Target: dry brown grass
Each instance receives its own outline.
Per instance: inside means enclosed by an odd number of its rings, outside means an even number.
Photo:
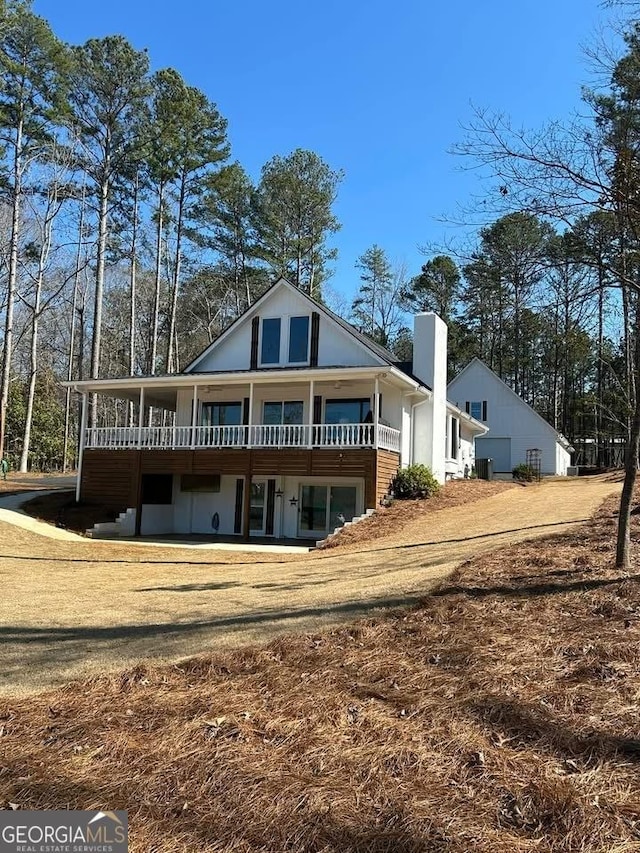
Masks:
[[[388,507],[379,507],[375,515],[344,530],[319,549],[324,550],[367,542],[379,538],[398,534],[408,525],[419,520],[427,522],[430,515],[444,509],[449,509],[478,501],[516,487],[515,483],[502,481],[466,480],[462,479],[448,481],[434,497],[424,500],[398,500]]]
[[[14,494],[26,491],[42,489],[67,488],[72,488],[75,480],[75,474],[70,474],[66,475],[35,472],[21,473],[13,471],[9,471],[6,481],[0,477],[0,497],[10,494]]]
[[[268,641],[285,632],[312,632],[374,612],[376,608],[409,604],[425,594],[465,560],[514,542],[563,530],[588,518],[605,496],[620,487],[599,478],[565,481],[508,490],[473,503],[467,511],[454,507],[420,516],[383,536],[331,550],[300,555],[271,553],[267,554],[160,547],[110,541],[57,541],[0,521],[0,582],[3,594],[0,606],[0,693],[23,693],[61,684],[75,678],[116,671],[144,660],[176,661],[204,651]]]
[[[570,851],[624,853],[640,850],[640,742],[637,711],[639,695],[640,574],[623,575],[613,569],[614,501],[610,501],[594,520],[576,532],[510,547],[465,564],[458,577],[416,607],[325,632],[281,638],[268,645],[203,656],[179,665],[142,667],[0,706],[0,804],[36,807],[128,808],[133,851],[235,851],[340,851],[412,853],[427,851],[509,853]]]

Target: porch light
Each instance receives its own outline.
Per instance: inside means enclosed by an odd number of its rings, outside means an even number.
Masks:
[[[282,498],[284,493],[283,490],[279,489],[278,488],[275,492],[275,497],[280,498]]]
[[[298,498],[296,496],[292,496],[289,502],[291,506],[296,506],[298,502]]]

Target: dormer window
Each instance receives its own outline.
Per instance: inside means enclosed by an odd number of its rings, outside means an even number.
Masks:
[[[295,316],[290,317],[289,328],[289,348],[288,359],[289,363],[307,363],[309,359],[309,316]]]
[[[280,318],[265,318],[262,322],[261,361],[263,365],[280,363],[280,350],[281,322]]]

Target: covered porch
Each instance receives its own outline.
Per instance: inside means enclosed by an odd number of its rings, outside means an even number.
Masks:
[[[211,448],[373,448],[400,452],[400,430],[380,423],[343,423],[338,424],[275,424],[216,426],[154,426],[89,428],[85,430],[84,443],[85,449],[157,449],[161,450]]]
[[[409,396],[416,393],[415,382],[394,367],[384,372],[369,368],[318,369],[311,377],[298,371],[268,371],[246,375],[241,373],[154,377],[88,381],[74,384],[83,397],[81,448],[107,450],[130,449],[166,450],[232,448],[367,448],[402,453],[403,429]],[[114,405],[112,418],[103,416],[102,423],[88,424],[88,398],[93,394],[129,403],[126,407]]]

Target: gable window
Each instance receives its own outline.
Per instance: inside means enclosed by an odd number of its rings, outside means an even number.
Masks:
[[[201,415],[201,422],[203,426],[218,426],[241,425],[243,421],[242,416],[242,402],[212,402],[202,404]]]
[[[295,316],[290,318],[289,329],[289,356],[288,361],[291,363],[305,363],[308,361],[309,345],[309,316]]]
[[[262,320],[261,364],[278,364],[280,361],[280,352],[281,322],[280,318],[267,318]]]
[[[283,402],[265,402],[263,408],[263,424],[267,425],[296,424],[303,424],[303,401],[285,401]]]
[[[325,423],[330,424],[353,424],[369,422],[372,416],[371,403],[369,398],[363,398],[359,399],[327,399],[325,406]]]
[[[487,401],[467,401],[466,406],[466,412],[472,416],[475,419],[479,421],[487,421]]]

